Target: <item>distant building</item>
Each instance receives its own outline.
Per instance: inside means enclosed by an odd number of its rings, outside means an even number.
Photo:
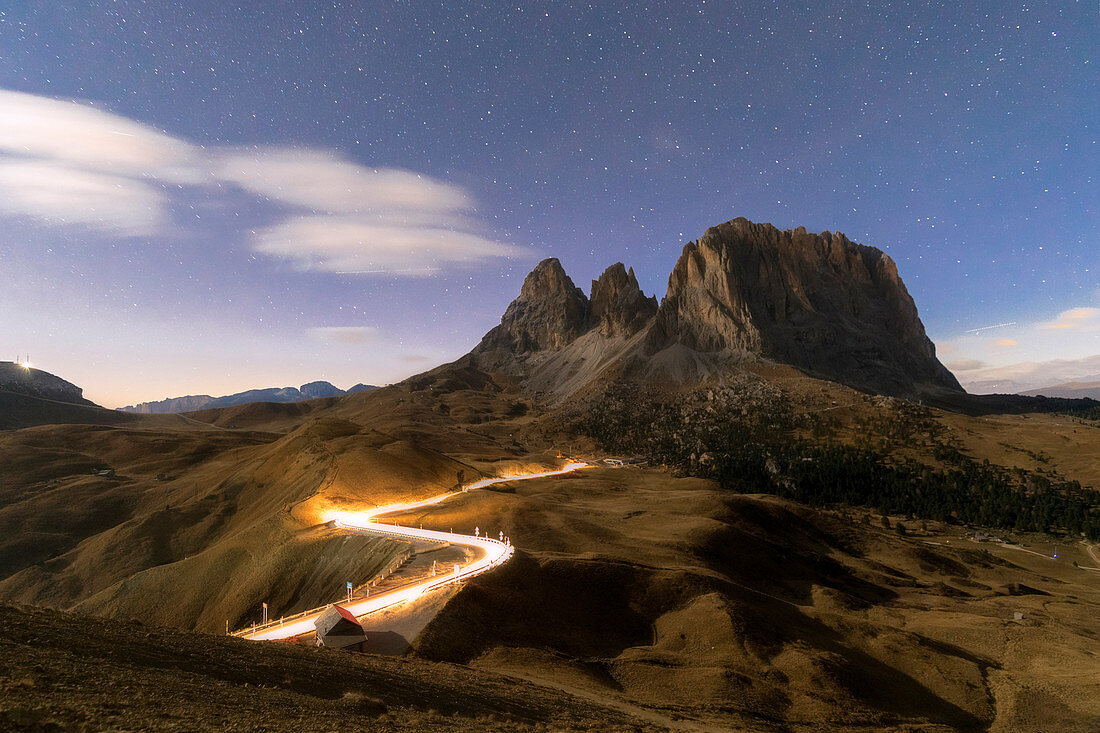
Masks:
[[[366,634],[354,615],[343,607],[333,604],[328,607],[317,619],[315,623],[317,645],[341,649],[354,648],[358,650],[366,640]]]

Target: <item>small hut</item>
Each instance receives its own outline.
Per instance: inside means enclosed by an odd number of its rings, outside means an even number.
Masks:
[[[358,648],[366,641],[366,635],[362,627],[351,612],[340,606],[332,604],[315,620],[316,640],[316,645],[344,649],[351,647]]]

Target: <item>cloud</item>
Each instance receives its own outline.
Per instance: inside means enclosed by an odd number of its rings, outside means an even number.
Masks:
[[[175,183],[198,183],[205,179],[198,165],[204,157],[199,147],[127,118],[98,109],[88,104],[59,100],[0,89],[0,152],[13,156],[59,161],[71,167],[133,177],[158,179]]]
[[[1086,307],[1080,307],[1067,310],[1059,314],[1055,320],[1041,324],[1041,328],[1048,330],[1063,330],[1090,331],[1100,329],[1100,308]]]
[[[1022,362],[1001,366],[994,366],[968,371],[960,375],[960,382],[967,390],[974,393],[1007,392],[1020,392],[1072,382],[1087,382],[1100,381],[1100,354],[1078,359],[1059,359],[1039,362],[1035,361]]]
[[[365,273],[385,273],[416,276],[430,275],[446,264],[477,261],[490,257],[503,257],[519,254],[518,248],[500,244],[475,234],[434,227],[409,227],[379,226],[368,219],[330,216],[308,216],[295,218],[257,232],[254,247],[258,252],[287,259],[300,269],[356,274]]]
[[[992,346],[998,348],[1005,348],[1018,346],[1019,342],[1010,338],[999,338],[992,341]]]
[[[401,211],[460,211],[472,208],[471,198],[460,188],[429,177],[398,169],[374,169],[361,166],[324,151],[277,149],[257,149],[249,153],[234,152],[220,157],[216,167],[216,174],[221,180],[230,181],[249,191],[276,200],[321,212],[344,214]]]
[[[374,342],[378,339],[379,333],[378,329],[367,326],[344,326],[340,327],[316,327],[309,329],[310,336],[316,340],[331,344],[365,344]]]
[[[171,222],[171,206],[180,186],[205,186],[215,206],[227,211],[244,203],[244,195],[262,196],[280,206],[275,216],[253,231],[251,246],[257,252],[286,261],[299,269],[353,274],[428,275],[452,265],[527,254],[527,249],[491,240],[474,217],[474,199],[459,186],[407,170],[367,167],[322,150],[275,148],[229,148],[213,151],[88,104],[0,90],[0,214],[27,218],[50,225],[78,225],[116,236],[149,237],[166,232]]]
[[[163,192],[143,182],[119,176],[76,169],[52,161],[32,160],[7,160],[0,158],[0,213],[27,217],[49,224],[86,226],[125,236],[151,236],[162,227],[168,216],[168,198]]]
[[[120,236],[149,236],[162,229],[169,218],[169,199],[158,182],[195,184],[205,179],[200,162],[205,158],[198,147],[131,120],[87,105],[0,89],[0,213],[55,225],[78,225]]]
[[[974,359],[960,359],[944,365],[953,372],[961,372],[977,370],[989,366],[986,362]]]
[[[291,262],[296,268],[351,274],[430,275],[449,265],[525,254],[525,249],[492,241],[476,231],[477,225],[468,215],[473,209],[472,197],[456,186],[408,171],[364,167],[329,153],[274,148],[224,154],[217,164],[217,177],[230,181],[248,191],[299,210],[289,218],[254,233],[253,250]]]

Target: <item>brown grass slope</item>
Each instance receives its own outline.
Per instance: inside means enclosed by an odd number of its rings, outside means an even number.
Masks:
[[[1056,720],[1067,730],[1089,730],[1100,691],[1081,670],[1096,665],[1096,575],[1023,554],[1006,558],[924,544],[946,538],[900,539],[775,499],[732,495],[705,481],[673,478],[659,471],[600,471],[578,477],[514,484],[466,496],[407,521],[445,529],[505,531],[522,550],[511,564],[466,586],[424,630],[418,654],[530,678],[665,725],[761,729],[879,728],[1041,730],[1040,720]],[[429,496],[508,465],[535,463],[570,443],[591,449],[586,440],[562,432],[540,396],[518,379],[459,365],[442,367],[378,391],[291,405],[255,405],[181,416],[172,425],[43,427],[0,433],[0,459],[12,468],[0,476],[0,523],[16,530],[0,538],[0,598],[215,631],[253,619],[265,599],[275,616],[329,600],[345,579],[367,578],[400,548],[394,543],[339,535],[317,524],[327,506],[369,506]],[[1099,428],[1061,415],[962,415],[933,410],[938,430],[972,458],[1058,473],[1100,486]],[[739,368],[783,391],[796,409],[829,415],[830,438],[939,463],[920,435],[895,446],[873,426],[897,423],[900,403],[806,377],[790,368],[748,361]],[[1008,587],[1038,589],[1050,595],[1011,595]],[[1025,623],[1011,622],[1014,610],[1025,612]],[[115,476],[93,476],[91,470],[108,468]]]
[[[428,731],[507,730],[518,731],[559,730],[656,731],[665,729],[577,696],[510,677],[448,664],[341,653],[337,651],[198,634],[44,610],[0,605],[0,730],[260,730],[293,732],[347,730]]]
[[[134,416],[88,404],[79,404],[57,401],[0,389],[0,430],[8,430],[43,425],[78,423],[109,425],[127,424],[135,422]]]
[[[319,521],[320,511],[334,502],[362,507],[428,495],[453,487],[461,470],[472,479],[477,469],[426,446],[429,440],[402,438],[343,419],[330,417],[310,420],[288,433],[196,428],[190,422],[186,431],[80,426],[54,426],[0,433],[0,456],[10,468],[0,479],[0,521],[15,530],[0,537],[0,597],[61,608],[73,607],[125,618],[156,613],[164,622],[214,631],[246,620],[266,600],[277,615],[330,601],[347,580],[363,582],[404,548],[399,543],[302,531]],[[394,427],[384,408],[375,409],[374,425]],[[449,429],[440,429],[440,442],[451,441]],[[110,469],[114,475],[100,476],[91,472]]]
[[[450,601],[417,641],[418,655],[520,675],[605,700],[613,700],[723,728],[762,726],[771,729],[875,729],[1045,730],[1043,720],[1059,719],[1062,730],[1093,730],[1100,717],[1100,683],[1084,672],[1100,660],[1100,641],[1094,621],[1100,605],[1095,576],[1064,561],[1031,567],[1025,553],[1009,560],[974,549],[955,548],[864,527],[772,497],[727,494],[707,482],[627,469],[593,471],[571,479],[514,484],[515,494],[488,493],[414,517],[426,526],[458,526],[477,521],[521,539],[522,553],[500,571],[471,582]],[[1011,582],[1051,595],[1012,595]],[[1025,613],[1024,623],[1012,620],[1016,609]]]

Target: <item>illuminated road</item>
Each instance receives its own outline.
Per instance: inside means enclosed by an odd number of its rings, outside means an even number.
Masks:
[[[355,599],[348,603],[336,601],[358,618],[398,604],[409,602],[438,587],[466,579],[506,562],[515,550],[509,543],[490,538],[379,523],[376,519],[389,514],[400,513],[441,503],[462,493],[455,491],[412,503],[389,505],[359,512],[334,510],[326,513],[323,518],[348,531],[387,535],[398,539],[443,542],[471,548],[475,558],[465,565],[457,565],[457,571],[442,573],[425,581],[400,587],[374,596]],[[315,621],[324,608],[308,615],[295,617],[285,623],[277,622],[254,630],[249,629],[235,634],[244,638],[260,640],[286,639],[313,632]],[[589,465],[582,462],[571,462],[561,469],[506,477],[484,479],[463,488],[464,492],[500,483],[555,476],[572,472]]]

